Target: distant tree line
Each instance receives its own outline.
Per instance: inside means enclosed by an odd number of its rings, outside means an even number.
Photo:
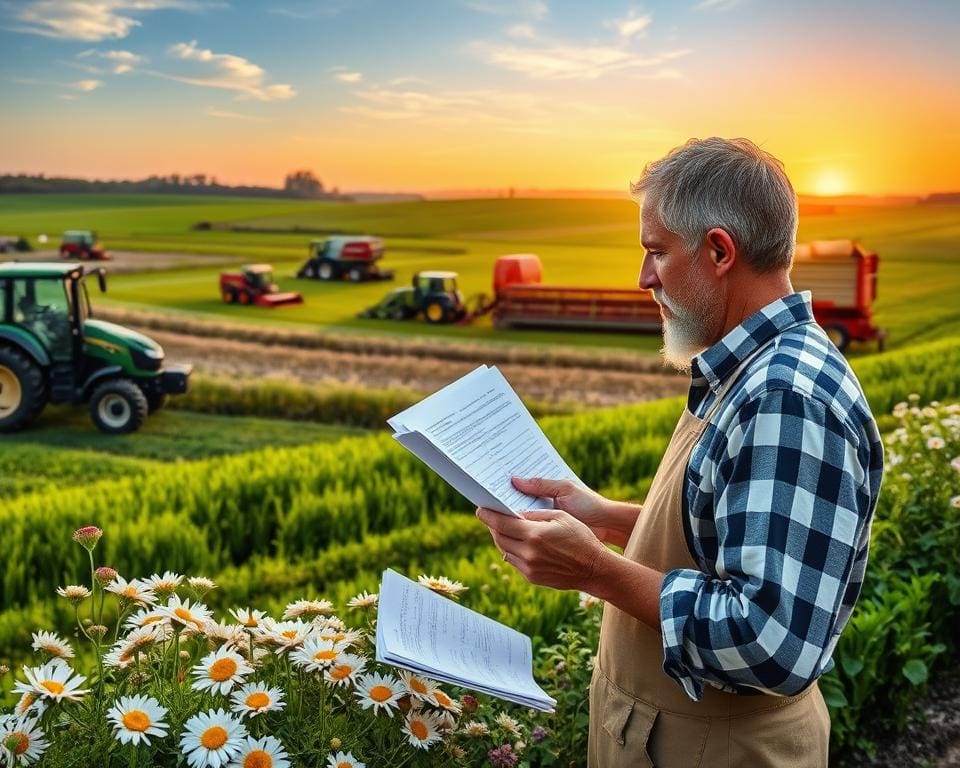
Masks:
[[[322,182],[310,170],[298,170],[287,174],[282,188],[244,185],[235,186],[218,183],[216,177],[205,174],[188,174],[152,175],[142,180],[95,180],[39,175],[0,175],[0,194],[49,193],[155,193],[292,198],[335,200],[351,200],[348,196],[341,195],[337,187],[327,190]]]

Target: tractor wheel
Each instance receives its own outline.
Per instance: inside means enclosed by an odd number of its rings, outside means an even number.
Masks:
[[[434,301],[429,303],[424,310],[424,316],[427,322],[431,324],[440,324],[448,322],[448,314],[447,310],[442,303]]]
[[[349,270],[347,274],[348,278],[351,282],[357,283],[362,281],[364,277],[364,271],[358,267],[354,267]]]
[[[47,393],[43,374],[40,368],[18,350],[7,347],[0,347],[0,432],[12,432],[27,426],[40,414],[47,402]]]
[[[829,324],[824,327],[826,334],[830,340],[837,348],[841,352],[845,352],[850,342],[850,335],[846,328],[838,324]]]
[[[332,280],[335,276],[335,270],[333,265],[328,262],[322,262],[319,266],[317,272],[319,279],[324,280]]]
[[[234,289],[227,288],[222,291],[222,298],[224,302],[228,304],[234,304],[237,300],[237,295]]]
[[[303,276],[310,279],[315,279],[318,277],[317,270],[315,264],[311,263],[304,268],[303,272]]]
[[[246,290],[240,290],[237,295],[238,301],[241,305],[249,305],[251,302],[251,296]]]
[[[148,407],[148,414],[152,414],[161,409],[166,405],[169,399],[169,395],[162,393],[152,393],[146,395]]]
[[[102,432],[113,434],[123,434],[136,431],[141,427],[149,412],[149,406],[146,396],[136,384],[128,379],[115,379],[100,384],[94,391],[90,399],[90,411],[93,422]]]

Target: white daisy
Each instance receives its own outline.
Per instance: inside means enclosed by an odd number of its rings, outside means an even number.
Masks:
[[[208,690],[213,693],[227,694],[236,684],[243,684],[245,675],[249,674],[254,671],[237,652],[229,646],[224,646],[209,654],[198,664],[193,667],[192,673],[195,678],[191,688],[198,690]]]
[[[78,701],[89,691],[78,687],[86,680],[86,676],[76,675],[73,670],[64,662],[59,660],[55,660],[38,667],[25,667],[24,670],[28,683],[18,682],[15,687],[15,693],[37,692],[46,698],[54,699],[57,703],[62,700]]]
[[[281,619],[287,620],[304,616],[313,616],[329,614],[332,610],[333,606],[329,600],[322,599],[318,600],[303,600],[301,599],[287,605]]]
[[[435,687],[427,700],[432,704],[446,711],[459,714],[461,710],[460,704],[452,699],[438,687]]]
[[[366,665],[366,660],[362,657],[344,652],[325,670],[323,679],[335,686],[341,685],[346,687],[354,683],[358,675],[362,673]]]
[[[224,622],[216,622],[211,619],[205,623],[203,633],[208,639],[228,644],[239,645],[247,643],[247,636],[242,626]]]
[[[61,658],[74,658],[74,653],[69,644],[55,633],[44,631],[40,631],[32,634],[33,641],[32,646],[34,650],[42,650],[54,657]]]
[[[365,636],[363,632],[356,630],[331,627],[325,628],[317,628],[314,632],[314,636],[321,640],[333,642],[345,648],[354,645]]]
[[[939,450],[944,448],[946,444],[943,438],[939,436],[933,436],[927,439],[926,445],[928,449],[935,450]]]
[[[136,649],[128,648],[125,642],[121,641],[113,646],[111,650],[104,655],[103,660],[106,666],[116,669],[123,669],[135,663],[136,659],[135,652]]]
[[[314,631],[313,625],[300,619],[280,622],[264,620],[259,628],[254,630],[260,641],[277,646],[277,653],[282,653],[297,648],[303,644]]]
[[[238,754],[247,735],[246,729],[240,718],[231,715],[221,709],[217,709],[195,715],[186,722],[180,741],[181,750],[191,768],[219,768],[225,765]]]
[[[347,606],[351,608],[367,608],[375,606],[378,601],[378,593],[369,593],[364,591],[347,601]]]
[[[118,643],[130,654],[140,651],[142,652],[160,642],[170,639],[174,633],[171,626],[165,623],[149,625],[132,630]]]
[[[405,692],[401,682],[394,677],[375,673],[360,676],[357,681],[355,692],[363,709],[373,708],[375,714],[382,709],[388,716],[392,715],[391,708],[398,709],[398,701]]]
[[[91,593],[88,587],[78,585],[68,585],[67,587],[57,587],[57,594],[67,599],[72,603],[77,604],[90,597]]]
[[[189,599],[181,599],[179,595],[174,594],[168,600],[166,606],[162,606],[156,609],[172,622],[175,628],[184,628],[193,632],[201,631],[212,615],[211,611],[204,604],[197,602],[191,603]]]
[[[437,687],[434,682],[408,671],[401,671],[399,674],[408,692],[415,698],[422,701],[427,701]]]
[[[597,605],[601,604],[601,601],[588,593],[581,591],[579,594],[579,606],[582,610],[587,611]]]
[[[351,753],[339,751],[335,754],[332,753],[328,756],[326,768],[366,768],[365,763],[356,760]]]
[[[161,706],[155,698],[142,695],[120,697],[107,714],[107,719],[113,723],[115,738],[123,744],[131,743],[136,746],[141,743],[150,744],[150,736],[165,737],[169,726],[163,720],[167,713],[167,709]]]
[[[279,740],[272,736],[268,736],[258,739],[248,736],[243,742],[239,751],[229,768],[288,768],[290,763],[288,754]]]
[[[165,623],[169,624],[169,619],[159,608],[143,608],[138,611],[127,618],[124,625],[128,628],[132,629],[136,629]]]
[[[247,629],[254,629],[260,625],[265,616],[264,612],[259,610],[242,608],[234,608],[229,611],[237,622]]]
[[[17,717],[25,717],[32,714],[38,717],[43,714],[47,707],[46,703],[37,692],[24,692],[14,708],[14,715]]]
[[[275,687],[268,687],[262,683],[252,682],[242,686],[231,694],[232,706],[232,711],[242,716],[254,717],[259,714],[270,711],[281,710],[285,707],[284,696],[282,689]]]
[[[424,575],[420,575],[418,578],[419,583],[424,586],[433,591],[451,598],[458,598],[460,594],[469,589],[460,582],[451,580],[446,577],[436,577]]]
[[[290,655],[291,663],[308,671],[322,671],[336,662],[343,651],[345,647],[331,641],[318,639],[311,637],[299,648]]]
[[[489,733],[489,728],[485,723],[478,721],[472,721],[463,726],[463,732],[473,738],[481,738],[487,736]]]
[[[505,712],[500,712],[495,718],[496,724],[508,734],[520,736],[522,733],[519,722],[511,717]]]
[[[423,711],[410,710],[406,716],[401,731],[407,735],[409,744],[416,748],[427,749],[433,744],[441,740],[438,718],[433,714]]]
[[[217,585],[210,579],[205,577],[188,577],[187,580],[188,585],[196,592],[202,595],[216,588]]]
[[[11,766],[23,764],[30,764],[40,759],[50,744],[44,737],[35,716],[8,719],[0,730],[0,753]]]
[[[183,576],[170,571],[166,571],[161,575],[155,573],[145,580],[155,594],[163,599],[168,597],[175,592],[182,582],[184,578]]]
[[[149,585],[149,583],[136,579],[129,581],[118,575],[110,584],[105,587],[105,590],[114,594],[121,598],[140,605],[150,605],[156,602],[156,597]]]

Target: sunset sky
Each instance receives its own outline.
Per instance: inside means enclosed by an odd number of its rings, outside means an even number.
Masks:
[[[0,171],[104,178],[206,172],[227,183],[280,184],[286,171],[311,167],[327,184],[350,190],[428,191],[474,188],[624,189],[649,161],[692,136],[747,136],[782,159],[800,194],[922,194],[960,189],[960,3],[950,0],[870,1],[677,0],[673,2],[584,2],[569,0],[300,0],[208,2],[203,0],[0,1]]]

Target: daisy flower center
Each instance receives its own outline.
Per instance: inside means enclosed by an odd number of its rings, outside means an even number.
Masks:
[[[297,635],[297,630],[286,630],[281,633],[283,637],[289,639],[294,639]]]
[[[314,659],[318,661],[328,661],[334,659],[339,654],[333,650],[321,650],[314,655]]]
[[[267,752],[257,749],[251,751],[245,758],[243,764],[243,768],[272,768],[273,762],[272,758]]]
[[[427,693],[427,688],[422,682],[415,678],[410,678],[409,684],[412,690],[417,693],[423,694]]]
[[[412,733],[420,740],[425,740],[428,735],[428,730],[425,724],[419,720],[413,720],[409,726]]]
[[[132,586],[127,586],[122,592],[123,595],[127,597],[133,597],[137,596],[138,592],[136,587]]]
[[[452,706],[452,702],[450,698],[440,691],[434,691],[434,695],[437,701],[441,706],[445,708],[449,708]]]
[[[34,702],[36,698],[34,695],[28,693],[24,695],[23,699],[18,709],[18,713],[26,712],[30,708]]]
[[[258,623],[256,619],[251,617],[244,621],[244,626],[250,628],[257,627]]]
[[[392,689],[390,687],[383,685],[376,685],[371,688],[369,694],[374,701],[382,703],[382,702],[386,701],[392,697],[393,693]]]
[[[200,738],[200,742],[202,746],[209,750],[215,750],[220,748],[228,741],[228,733],[222,726],[214,726],[204,731]]]
[[[341,761],[343,762],[338,763],[336,767],[337,768],[354,768],[354,766],[350,763],[345,761]]]
[[[56,695],[60,694],[64,691],[65,687],[62,683],[51,680],[41,682],[42,687],[43,687],[53,694]]]
[[[60,646],[49,644],[42,647],[44,651],[49,653],[54,656],[63,656],[63,650]]]
[[[269,705],[270,699],[268,695],[261,691],[257,691],[248,696],[246,700],[246,703],[248,707],[256,709]]]
[[[122,721],[125,727],[129,730],[141,732],[145,731],[150,727],[151,723],[149,716],[141,710],[132,710],[123,715]]]
[[[175,616],[182,620],[184,622],[194,622],[195,620],[191,613],[187,610],[181,607],[177,607],[174,611]]]
[[[158,615],[152,615],[143,619],[141,626],[145,626],[162,620],[163,617]]]
[[[11,750],[16,757],[23,754],[29,749],[30,743],[29,738],[22,732],[14,732],[8,737],[8,741],[17,738],[16,746]]]
[[[340,680],[347,678],[353,671],[353,667],[349,665],[338,665],[331,670],[330,674],[333,679]]]
[[[211,679],[218,682],[223,682],[230,679],[236,672],[238,667],[235,661],[229,658],[224,658],[218,660],[211,665],[208,674]]]

